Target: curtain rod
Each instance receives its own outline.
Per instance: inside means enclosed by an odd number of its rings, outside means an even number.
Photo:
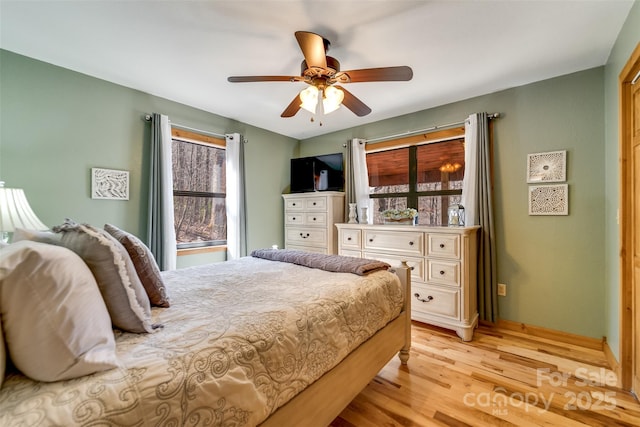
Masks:
[[[463,124],[467,121],[465,119],[464,121],[456,122],[443,125],[438,125],[423,129],[411,131],[408,131],[403,133],[381,137],[370,139],[365,139],[366,143],[373,142],[411,135],[416,134],[432,131],[440,129],[458,126]],[[499,118],[501,113],[492,113],[487,115],[489,119]]]
[[[206,131],[190,127],[174,123],[171,123],[171,126],[177,128],[184,130],[191,131],[201,134],[218,138],[222,139],[226,139],[226,135],[224,134],[220,134],[208,131]],[[152,117],[149,113],[144,116],[144,121],[151,121]]]

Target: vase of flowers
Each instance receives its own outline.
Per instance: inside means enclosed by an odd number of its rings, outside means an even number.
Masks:
[[[417,221],[418,213],[416,209],[412,208],[407,208],[405,209],[389,209],[382,212],[382,216],[385,224],[408,225],[416,225]]]

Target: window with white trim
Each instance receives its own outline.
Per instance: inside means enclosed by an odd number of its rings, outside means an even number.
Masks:
[[[172,147],[174,198],[174,216],[177,244],[179,249],[207,246],[215,246],[226,245],[227,224],[226,215],[226,195],[225,140],[173,128],[172,133]]]

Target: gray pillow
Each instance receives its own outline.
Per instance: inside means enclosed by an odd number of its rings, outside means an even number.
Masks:
[[[13,364],[26,375],[38,381],[56,381],[79,377],[118,366],[115,350],[115,342],[110,318],[93,275],[79,256],[64,247],[29,241],[21,241],[2,249],[0,260],[0,299],[4,337]],[[6,357],[0,349],[0,359],[4,362]]]
[[[119,242],[105,231],[86,224],[79,224],[67,219],[64,224],[53,228],[54,232],[62,232],[61,244],[72,250],[82,258],[93,274],[95,278],[112,320],[114,326],[125,331],[138,333],[151,332],[156,327],[151,324],[150,302],[126,250]]]
[[[105,224],[104,229],[124,246],[132,261],[138,276],[149,298],[151,305],[162,307],[169,307],[170,303],[164,283],[158,266],[153,255],[146,245],[139,239],[135,236],[111,224]]]

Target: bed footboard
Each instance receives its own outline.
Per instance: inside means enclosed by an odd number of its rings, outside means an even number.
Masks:
[[[404,333],[405,343],[398,354],[400,360],[403,365],[406,365],[410,356],[411,338],[411,270],[406,261],[402,261],[402,266],[395,269],[395,273],[399,278],[403,287],[405,297],[404,300],[404,306],[403,310],[406,315],[406,325]]]

